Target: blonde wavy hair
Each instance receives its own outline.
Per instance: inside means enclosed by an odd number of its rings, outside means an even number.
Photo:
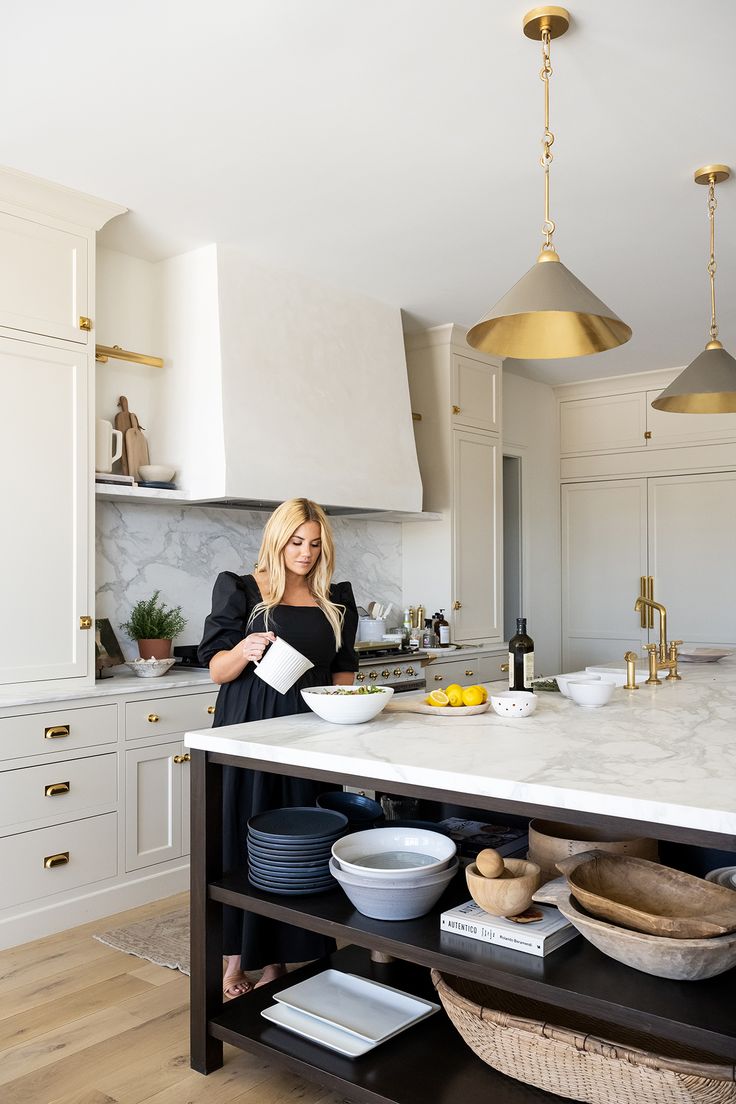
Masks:
[[[256,572],[265,574],[267,582],[267,596],[252,609],[248,624],[262,611],[267,632],[270,613],[283,599],[286,583],[286,572],[283,553],[286,546],[298,528],[306,522],[315,522],[320,526],[321,552],[314,566],[307,576],[309,590],[317,605],[324,613],[334,633],[337,649],[341,644],[345,607],[330,600],[330,591],[334,561],[334,542],[328,520],[322,508],[314,502],[305,498],[296,498],[284,502],[273,511],[266,524],[256,566]]]

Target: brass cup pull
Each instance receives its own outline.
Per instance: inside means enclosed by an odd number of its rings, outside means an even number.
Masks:
[[[59,853],[45,857],[43,861],[44,868],[49,869],[54,867],[68,864],[70,860],[70,854],[68,851],[63,853]]]
[[[502,672],[509,672],[510,667],[509,663],[503,663],[499,665]]]
[[[153,713],[150,713],[147,718],[148,722],[152,723],[156,723],[160,720],[159,716]]]
[[[44,789],[44,796],[51,797],[63,794],[70,792],[70,781],[46,785]]]
[[[444,676],[436,674],[434,677],[435,682],[436,681],[443,681],[444,677]]]
[[[469,669],[465,669],[465,675],[471,677],[474,675],[474,671]]]
[[[190,762],[191,758],[190,753],[186,753],[182,754],[178,754],[173,756],[173,762],[177,764],[181,764],[186,762]]]
[[[212,716],[215,712],[215,705],[211,705],[207,707],[207,713]]]
[[[56,726],[46,727],[44,730],[44,739],[54,739],[70,736],[70,725],[58,725]]]

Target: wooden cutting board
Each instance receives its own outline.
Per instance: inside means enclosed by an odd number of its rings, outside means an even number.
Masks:
[[[408,701],[401,695],[394,695],[389,703],[385,706],[384,712],[404,712],[419,713],[451,719],[480,714],[485,712],[491,707],[489,702],[476,706],[450,707],[452,706],[440,707],[427,705],[423,699]]]
[[[128,472],[136,481],[139,477],[139,466],[149,464],[149,452],[146,439],[139,425],[138,420],[135,414],[131,414],[132,426],[126,430],[124,437],[125,446],[124,453],[127,459]]]
[[[131,473],[129,467],[125,442],[125,436],[127,431],[133,427],[133,415],[129,412],[127,397],[121,395],[117,404],[120,408],[120,413],[116,414],[114,421],[114,428],[122,432],[123,438],[123,450],[121,460],[122,473],[127,475]]]

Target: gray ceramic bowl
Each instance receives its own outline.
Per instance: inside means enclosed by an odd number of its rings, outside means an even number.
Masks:
[[[413,919],[424,915],[431,910],[457,872],[458,860],[454,860],[449,867],[432,875],[425,875],[419,883],[403,880],[398,883],[390,878],[379,884],[373,879],[362,884],[359,877],[341,870],[333,857],[330,862],[330,870],[357,911],[368,917],[383,920],[402,920]]]

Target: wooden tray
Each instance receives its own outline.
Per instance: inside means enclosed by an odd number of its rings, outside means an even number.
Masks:
[[[597,851],[589,851],[558,861],[557,866],[567,879],[570,890],[583,907],[594,916],[645,934],[683,939],[699,939],[719,936],[736,930],[736,892],[688,874],[647,860]]]
[[[410,712],[450,718],[457,718],[485,713],[490,707],[490,701],[476,706],[451,707],[453,706],[438,707],[427,705],[424,700],[406,701],[400,696],[395,695],[386,706],[383,712]]]

